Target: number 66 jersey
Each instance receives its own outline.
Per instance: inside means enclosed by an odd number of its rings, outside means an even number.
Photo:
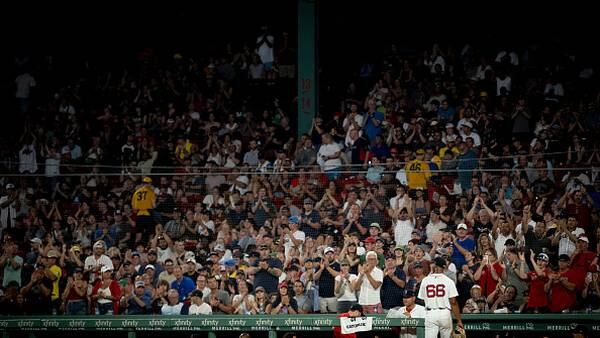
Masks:
[[[432,273],[422,280],[418,296],[421,299],[425,302],[425,306],[427,310],[432,310],[445,309],[450,310],[451,306],[449,300],[451,298],[457,297],[458,293],[454,281],[445,275],[440,273]]]

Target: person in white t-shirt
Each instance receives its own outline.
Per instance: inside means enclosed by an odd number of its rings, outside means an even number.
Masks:
[[[298,229],[300,221],[300,218],[297,216],[290,216],[288,220],[289,227],[285,227],[285,224],[282,224],[283,237],[284,243],[285,253],[285,257],[288,258],[290,253],[290,251],[294,246],[298,251],[301,255],[304,241],[306,236],[304,232]]]
[[[357,275],[350,273],[350,266],[348,261],[346,259],[340,263],[341,270],[339,275],[335,277],[335,286],[334,291],[337,298],[337,313],[344,313],[349,311],[350,307],[357,302],[356,291],[353,287],[354,282],[358,279]]]
[[[265,67],[265,71],[269,71],[272,69],[274,60],[274,36],[269,33],[267,25],[266,26],[261,27],[261,34],[257,37],[256,44],[256,52],[260,58],[261,61]]]
[[[394,227],[394,240],[397,245],[408,245],[408,241],[412,240],[411,234],[414,229],[414,224],[412,216],[409,211],[413,208],[406,208],[406,207],[399,210],[391,210],[392,223]]]
[[[203,301],[203,292],[200,290],[194,290],[190,295],[191,304],[190,304],[188,312],[189,315],[212,315],[212,310],[211,306]]]
[[[329,134],[326,133],[322,135],[322,143],[317,154],[317,162],[323,171],[325,171],[327,175],[329,180],[334,180],[338,178],[340,174],[337,170],[342,164],[340,156],[341,154],[341,148],[338,144],[334,142],[333,137]]]
[[[425,338],[431,338],[438,337],[438,331],[441,338],[449,338],[452,333],[452,320],[451,311],[456,319],[458,328],[463,329],[463,325],[461,320],[460,311],[456,298],[458,294],[455,283],[448,277],[444,273],[447,261],[438,256],[434,261],[434,268],[433,272],[422,280],[418,295],[418,297],[424,301],[426,309],[425,324]]]
[[[94,280],[100,277],[100,271],[103,266],[107,266],[111,269],[114,269],[112,261],[108,256],[104,254],[106,250],[106,246],[104,241],[100,240],[95,242],[93,246],[93,254],[87,257],[84,262],[84,272],[89,273],[90,282],[96,281]]]
[[[565,254],[571,256],[575,252],[577,240],[581,235],[585,235],[585,230],[582,228],[577,226],[577,219],[573,216],[569,216],[565,225],[564,223],[559,224],[555,233],[552,238],[552,246],[558,245],[558,254],[560,255]]]
[[[383,281],[384,275],[382,270],[378,268],[378,257],[376,251],[369,251],[366,255],[366,263],[359,266],[359,274],[353,285],[353,290],[360,290],[358,304],[362,305],[365,314],[374,313],[382,313],[382,305],[381,303],[380,292]]]

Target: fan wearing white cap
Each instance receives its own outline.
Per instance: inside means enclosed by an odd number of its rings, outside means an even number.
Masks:
[[[600,270],[598,264],[597,255],[595,252],[588,250],[589,244],[589,239],[584,235],[578,237],[576,245],[577,248],[576,253],[572,258],[571,267],[575,272],[579,282],[581,286],[582,285],[588,272],[596,272]]]
[[[468,121],[462,123],[462,127],[460,131],[460,135],[463,140],[465,140],[469,137],[473,139],[473,142],[475,147],[479,147],[481,144],[481,139],[479,135],[475,132],[473,130],[473,126],[472,122]]]
[[[5,187],[6,191],[6,195],[0,197],[0,223],[3,229],[9,228],[13,228],[15,225],[15,219],[17,215],[17,204],[18,194],[15,187],[12,183],[8,183]]]
[[[111,260],[108,256],[104,254],[106,249],[104,241],[100,240],[94,243],[93,248],[93,254],[87,257],[84,262],[84,272],[89,273],[90,278],[90,282],[94,282],[96,278],[100,277],[99,273],[102,267],[108,267],[112,270],[114,268],[113,264]]]
[[[100,270],[101,272],[101,279],[97,280],[93,287],[91,296],[92,302],[92,311],[97,315],[110,315],[118,313],[119,303],[121,295],[121,288],[119,283],[113,279],[113,267],[104,265]]]
[[[453,236],[453,243],[452,260],[458,269],[462,269],[462,266],[466,264],[465,253],[475,250],[475,242],[472,238],[467,236],[468,234],[468,226],[464,223],[459,223],[456,228],[456,236]]]

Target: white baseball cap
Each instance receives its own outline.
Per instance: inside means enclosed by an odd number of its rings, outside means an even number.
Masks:
[[[583,241],[589,243],[589,241],[588,237],[584,236],[582,236],[578,238],[578,240]]]
[[[102,265],[101,271],[102,273],[110,271],[114,271],[112,270],[114,269],[109,266],[105,265],[103,267]]]
[[[458,229],[456,230],[460,229],[468,230],[468,228],[466,224],[465,223],[462,223],[458,224],[456,229]]]

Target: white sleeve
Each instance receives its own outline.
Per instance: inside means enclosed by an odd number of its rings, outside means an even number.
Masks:
[[[450,298],[454,298],[458,296],[458,294],[455,283],[450,279],[447,279],[445,285],[446,283],[448,297]]]
[[[376,281],[383,282],[383,271],[377,268],[375,269],[374,270],[375,273],[374,273],[373,277]]]
[[[426,285],[427,284],[423,281],[420,286],[420,288],[418,294],[418,298],[424,300],[427,298],[426,295],[425,289]]]

